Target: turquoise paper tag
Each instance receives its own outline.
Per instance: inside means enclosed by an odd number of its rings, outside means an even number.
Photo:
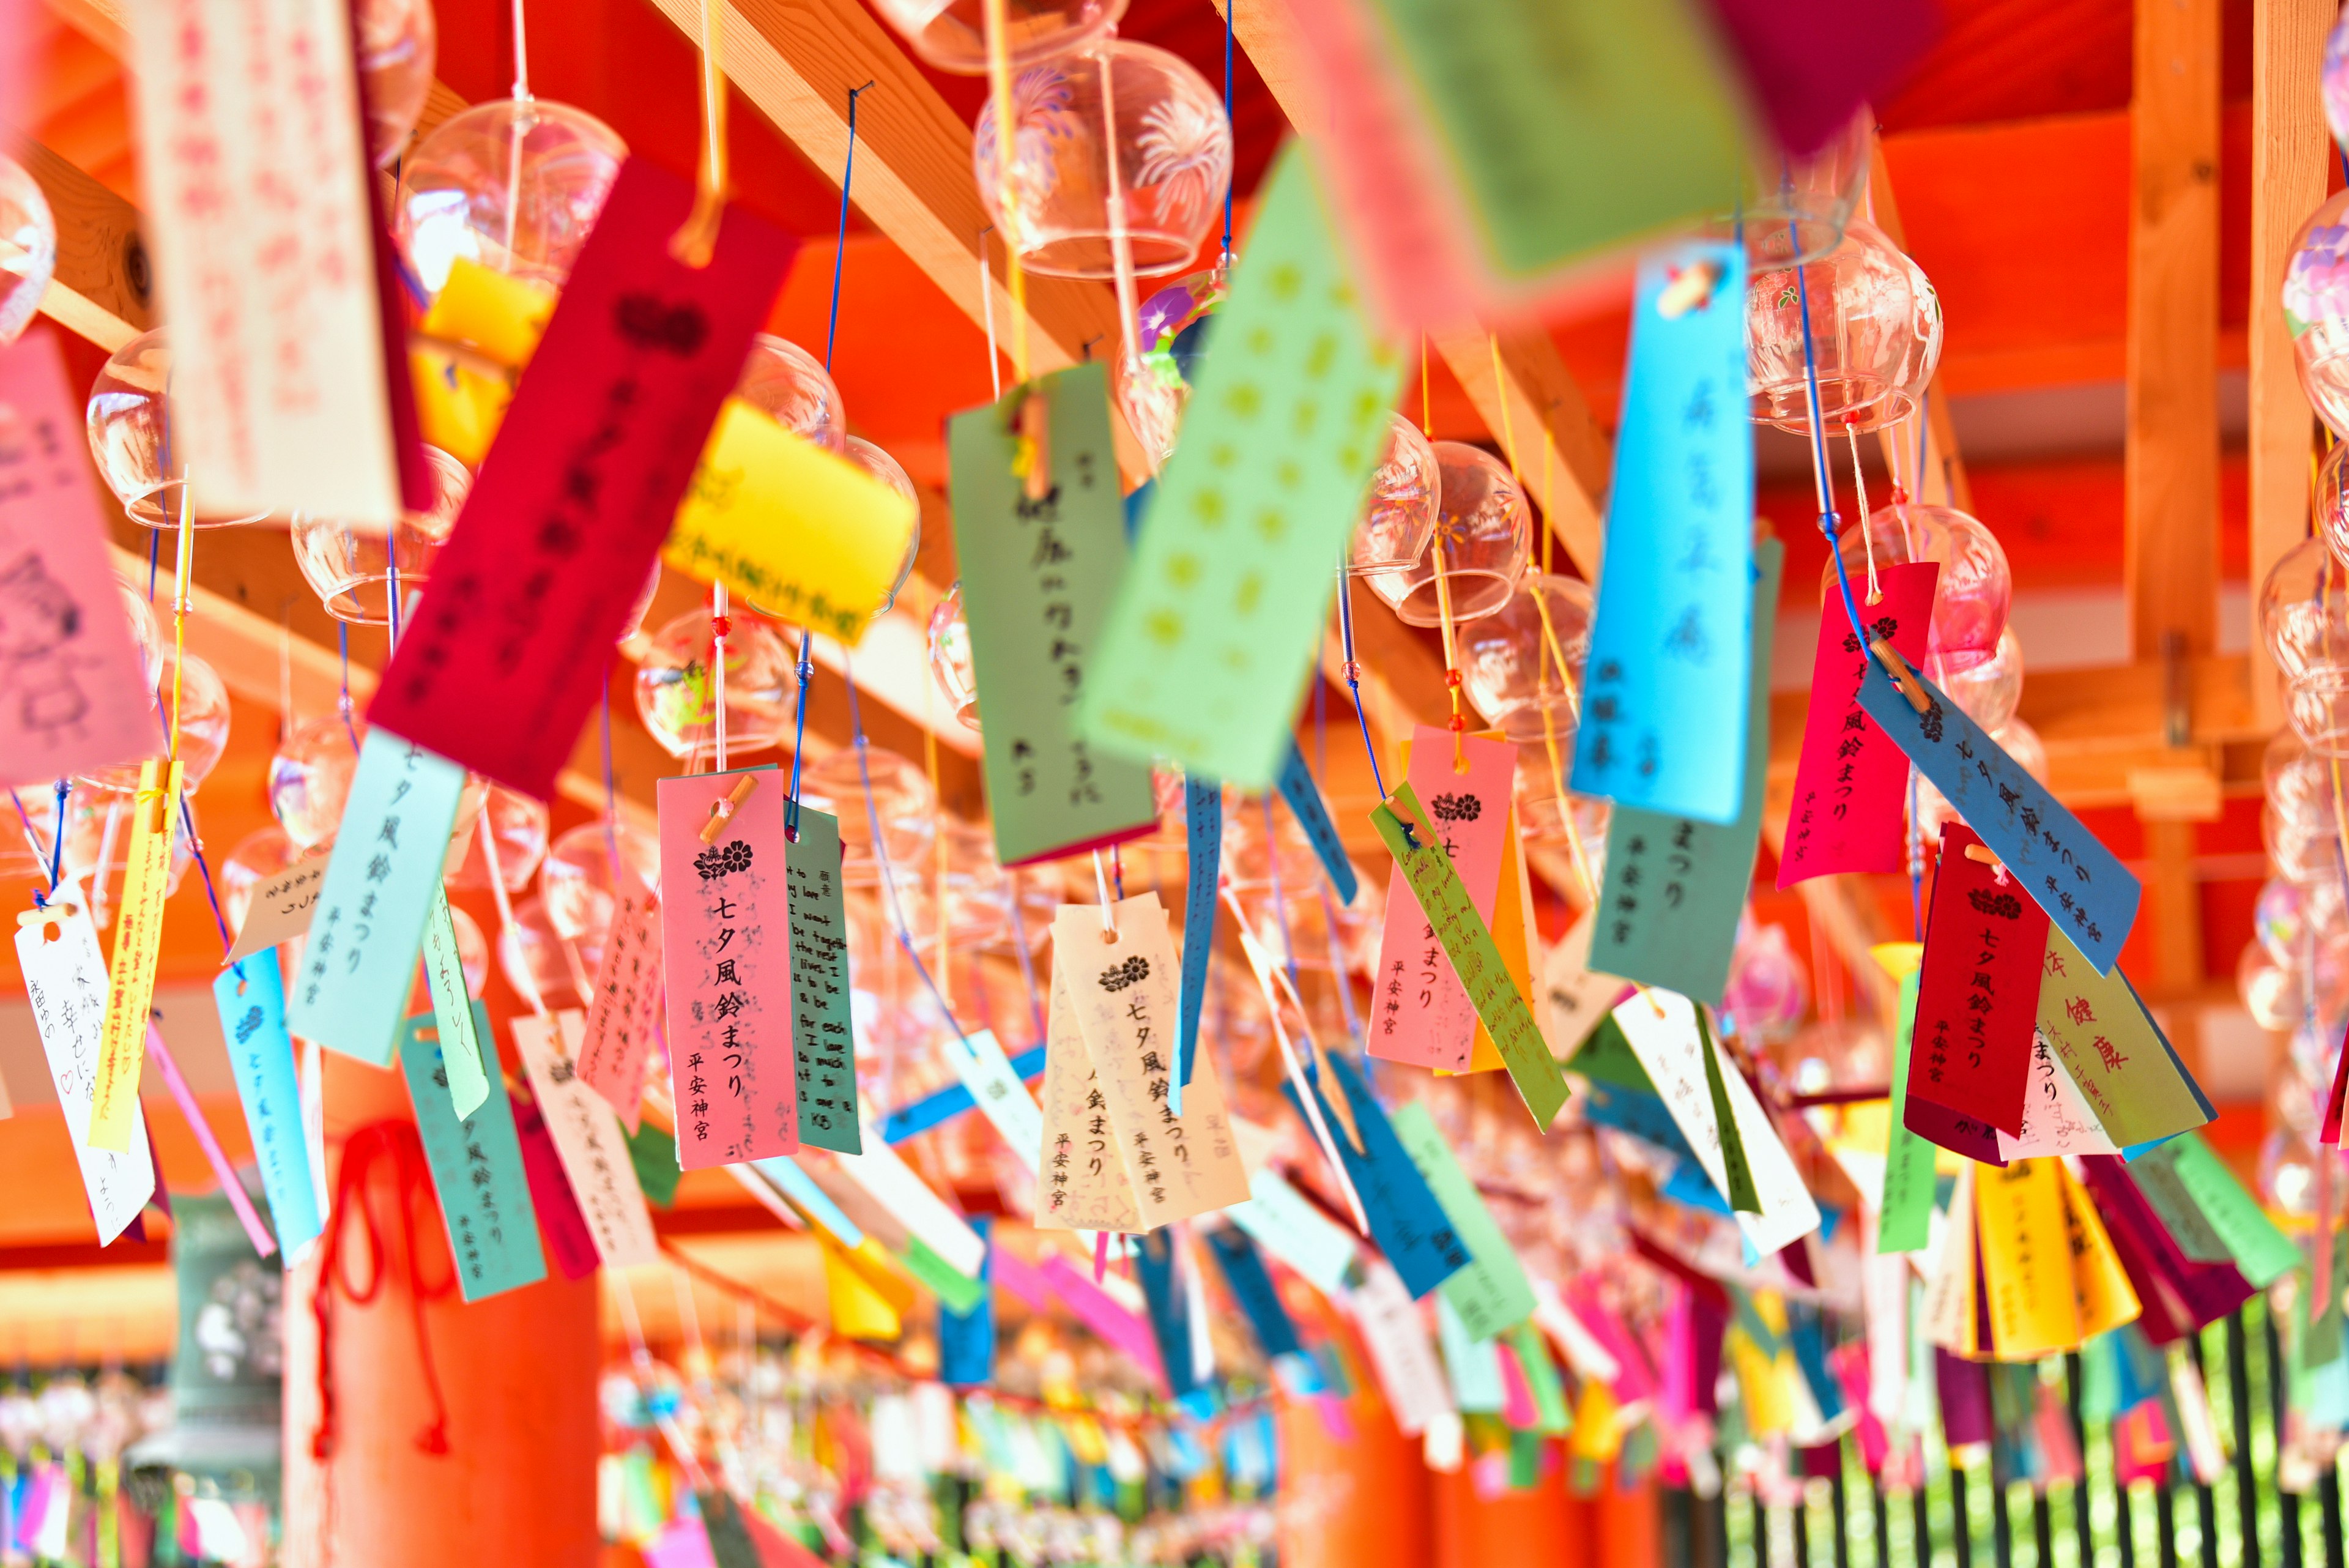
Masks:
[[[293,1050],[285,1018],[285,993],[274,948],[249,955],[218,975],[212,990],[277,1239],[281,1263],[290,1268],[295,1256],[323,1228],[304,1133]]]
[[[443,1218],[461,1297],[468,1303],[543,1280],[545,1266],[509,1097],[501,1072],[487,1073],[488,1098],[461,1122],[454,1113],[432,1013],[407,1019],[400,1038],[400,1059]],[[486,1007],[473,1002],[476,1033],[486,1042],[491,1034]]]

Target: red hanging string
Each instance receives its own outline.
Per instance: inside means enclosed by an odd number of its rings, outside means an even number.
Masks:
[[[369,1199],[369,1177],[378,1160],[388,1162],[395,1179],[401,1245],[407,1259],[412,1319],[419,1356],[435,1416],[415,1440],[419,1450],[436,1455],[449,1452],[448,1409],[424,1323],[424,1303],[447,1297],[457,1286],[453,1260],[448,1276],[433,1285],[425,1282],[415,1221],[420,1195],[427,1214],[435,1209],[429,1168],[415,1124],[388,1118],[357,1129],[346,1144],[312,1303],[319,1337],[318,1383],[320,1417],[312,1442],[313,1456],[323,1461],[332,1457],[336,1443],[336,1404],[334,1392],[332,1329],[336,1287],[356,1306],[370,1305],[380,1294],[388,1273],[384,1236]],[[368,1274],[363,1285],[352,1283],[341,1246],[345,1222],[356,1210],[360,1217],[367,1244]]]

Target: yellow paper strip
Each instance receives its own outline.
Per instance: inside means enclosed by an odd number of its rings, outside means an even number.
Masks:
[[[1976,1174],[1977,1223],[1994,1350],[1998,1360],[2021,1363],[2079,1346],[2081,1335],[2075,1294],[2071,1289],[2072,1260],[2060,1161],[2051,1158],[2015,1160],[2003,1168],[1985,1167]]]
[[[2065,1166],[2057,1161],[2062,1182],[2079,1333],[2084,1343],[2137,1318],[2143,1309],[2107,1233],[2085,1191]]]
[[[151,759],[142,763],[127,857],[124,894],[118,918],[101,1050],[95,1078],[88,1143],[91,1148],[127,1154],[137,1116],[138,1094],[160,945],[163,906],[168,890],[171,851],[183,776],[182,763]]]

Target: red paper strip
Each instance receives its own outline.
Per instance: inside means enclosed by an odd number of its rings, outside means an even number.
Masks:
[[[798,1152],[795,1062],[792,1043],[784,791],[779,772],[754,770],[662,779],[657,784],[662,875],[660,910],[671,1073],[681,1168],[693,1169]],[[745,777],[760,779],[712,845],[699,839],[713,805],[726,799]]]
[[[2232,1262],[2200,1262],[2188,1257],[2116,1156],[2081,1156],[2081,1174],[2144,1310],[2139,1324],[2157,1345],[2224,1317],[2256,1293]]]
[[[2330,1090],[2323,1116],[2320,1140],[2324,1145],[2337,1147],[2342,1143],[2344,1101],[2349,1101],[2349,1033],[2344,1033],[2344,1044],[2338,1052],[2339,1059],[2334,1078]]]
[[[1961,823],[1945,826],[1920,970],[1918,1010],[1913,1032],[1909,1095],[2013,1135],[2020,1133],[2027,1089],[2049,919],[2019,882],[1965,853],[1982,841]]]
[[[563,1279],[575,1281],[595,1273],[601,1262],[591,1230],[565,1171],[541,1108],[533,1101],[517,1096],[512,1105],[524,1173],[542,1235]]]
[[[1903,1105],[1903,1125],[1907,1129],[1936,1146],[1981,1163],[2003,1168],[2008,1162],[2000,1156],[1995,1129],[1989,1124],[1961,1114],[1943,1106],[1917,1097],[1913,1065],[1910,1091]]]
[[[369,720],[498,781],[545,800],[603,687],[613,645],[665,539],[710,429],[787,268],[796,242],[739,207],[727,208],[710,265],[697,272],[670,257],[667,244],[693,204],[688,185],[643,161],[623,167],[431,577],[431,582],[369,708]]]
[[[1806,719],[1776,884],[1783,890],[1814,876],[1843,872],[1892,873],[1902,869],[1904,804],[1909,761],[1859,705],[1857,697],[1869,659],[1837,595],[1830,595],[1822,611]],[[1939,565],[1923,561],[1879,568],[1880,602],[1862,607],[1864,626],[1871,636],[1884,636],[1912,667],[1923,660]]]
[[[1744,67],[1744,78],[1781,147],[1796,155],[1807,154],[1829,140],[1867,101],[1889,88],[1933,44],[1941,24],[1931,0],[1710,0],[1710,7]]]

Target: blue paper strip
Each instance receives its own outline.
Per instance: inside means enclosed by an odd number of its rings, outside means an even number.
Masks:
[[[465,779],[464,769],[378,726],[363,741],[341,823],[309,928],[304,962],[288,999],[288,1031],[378,1067],[388,1067],[417,971],[426,919],[440,883],[441,868]]]
[[[1134,1255],[1135,1276],[1143,1292],[1150,1322],[1172,1395],[1180,1401],[1200,1386],[1194,1358],[1187,1299],[1174,1277],[1174,1261],[1171,1231],[1163,1228],[1139,1236]]]
[[[991,1288],[981,1293],[978,1304],[968,1313],[957,1313],[942,1300],[938,1308],[939,1380],[952,1386],[978,1386],[992,1383],[996,1345],[996,1328]],[[982,1285],[992,1285],[992,1216],[973,1216],[968,1222],[989,1246],[978,1276]]]
[[[1734,1218],[1727,1200],[1715,1187],[1700,1164],[1692,1160],[1686,1160],[1675,1166],[1659,1191],[1662,1197],[1685,1206],[1727,1218]]]
[[[853,1251],[862,1245],[864,1232],[803,1168],[789,1157],[774,1157],[752,1162],[753,1168],[813,1221],[831,1234],[844,1248]]]
[[[1204,1233],[1230,1289],[1248,1320],[1267,1360],[1287,1355],[1302,1355],[1302,1346],[1293,1324],[1257,1249],[1247,1235],[1231,1225],[1217,1225]]]
[[[1693,242],[1671,247],[1642,263],[1607,517],[1606,540],[1571,783],[1573,791],[1663,814],[1724,825],[1738,820],[1745,795],[1745,713],[1751,652],[1754,472],[1752,430],[1746,417],[1745,263],[1741,245]],[[1693,286],[1709,276],[1709,295]]]
[[[1222,790],[1216,782],[1186,775],[1185,803],[1189,870],[1184,919],[1184,944],[1179,1011],[1179,1073],[1168,1097],[1174,1115],[1182,1115],[1181,1087],[1191,1081],[1196,1052],[1196,1038],[1217,919],[1222,825]]]
[[[1357,876],[1319,788],[1296,742],[1292,739],[1291,750],[1278,779],[1279,791],[1311,845],[1341,903],[1350,905],[1358,893]]]
[[[1350,1141],[1328,1096],[1318,1083],[1318,1070],[1309,1065],[1308,1077],[1340,1159],[1359,1198],[1375,1241],[1413,1298],[1423,1297],[1471,1262],[1469,1252],[1392,1127],[1358,1067],[1340,1052],[1325,1053],[1349,1105],[1363,1147],[1358,1151]],[[1295,1103],[1295,1086],[1284,1088]]]
[[[976,1106],[968,1087],[957,1083],[889,1113],[882,1124],[884,1140],[892,1145],[899,1144]],[[1040,1044],[1010,1059],[1012,1067],[1023,1081],[1033,1082],[1045,1073],[1046,1049]]]
[[[444,1220],[460,1295],[468,1303],[543,1280],[545,1265],[511,1105],[502,1072],[488,1071],[489,1097],[460,1122],[448,1091],[433,1013],[406,1019],[399,1040],[400,1060]],[[482,1002],[472,1002],[478,1036],[486,1043],[491,1039],[490,1020]],[[434,869],[437,876],[440,850],[435,846]]]
[[[1588,1121],[1618,1129],[1671,1153],[1688,1165],[1698,1165],[1698,1158],[1661,1096],[1593,1079],[1582,1102],[1583,1113]]]
[[[290,1269],[296,1255],[323,1228],[312,1179],[298,1095],[293,1049],[285,1017],[285,995],[275,948],[250,955],[217,976],[212,990],[263,1181],[282,1263]]]
[[[2142,894],[2140,882],[2098,839],[1951,701],[1922,675],[1917,678],[1929,701],[1928,711],[1920,715],[1882,667],[1872,662],[1861,680],[1859,704],[1932,783],[2100,973],[2109,973],[2133,925]]]

